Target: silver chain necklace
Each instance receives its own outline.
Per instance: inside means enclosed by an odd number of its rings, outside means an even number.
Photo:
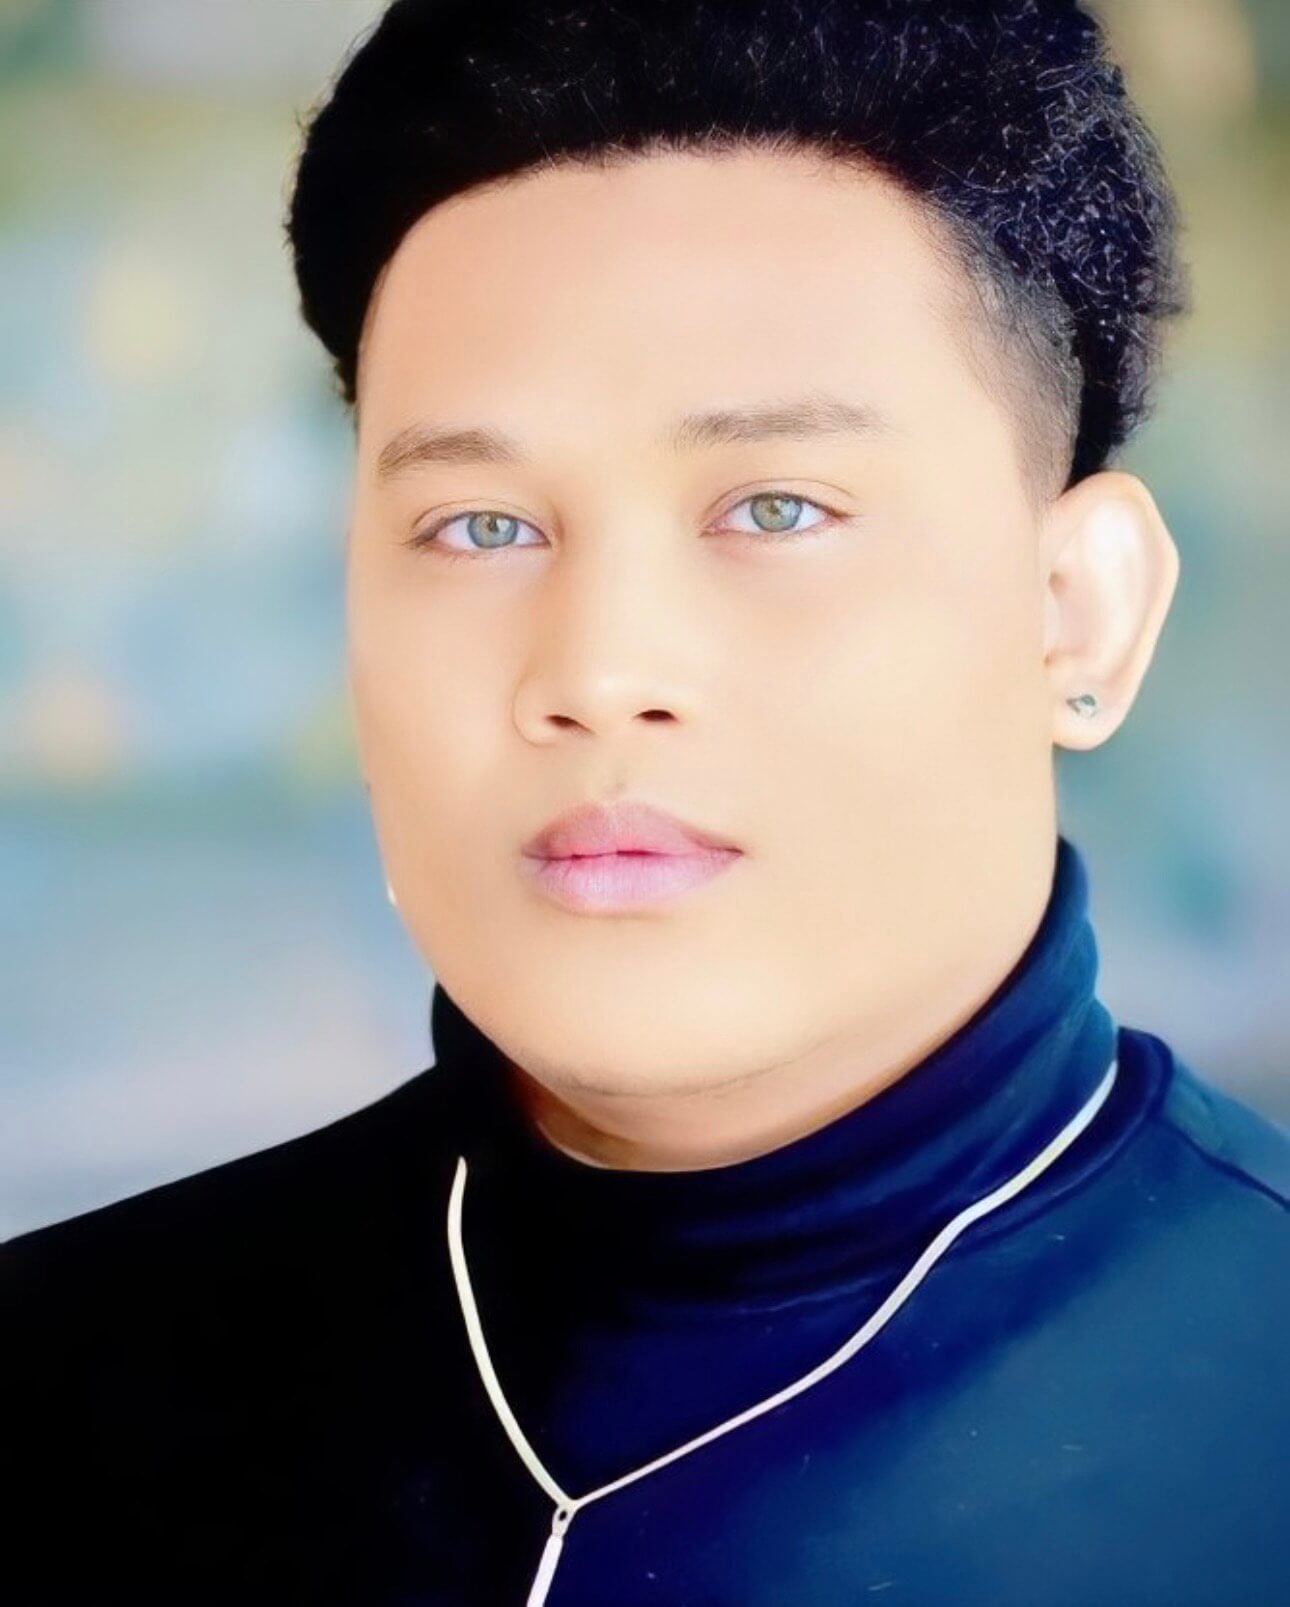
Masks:
[[[903,1278],[861,1328],[820,1364],[781,1390],[648,1463],[578,1497],[569,1495],[546,1469],[528,1441],[505,1398],[485,1343],[462,1244],[461,1215],[467,1168],[465,1157],[459,1154],[448,1206],[449,1251],[454,1278],[474,1358],[488,1395],[521,1460],[556,1505],[549,1533],[524,1607],[543,1607],[563,1548],[565,1535],[575,1515],[585,1506],[641,1478],[794,1397],[845,1363],[884,1326],[919,1284],[936,1261],[968,1226],[1007,1202],[1043,1172],[1087,1128],[1110,1093],[1117,1071],[1117,1057],[1113,1057],[1098,1087],[1082,1108],[1033,1159],[1001,1186],[969,1205],[941,1229]]]

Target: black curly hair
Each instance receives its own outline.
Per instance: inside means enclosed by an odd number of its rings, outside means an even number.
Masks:
[[[563,163],[604,165],[656,150],[763,149],[822,153],[895,181],[933,223],[932,242],[960,266],[962,328],[989,336],[964,345],[1015,411],[1032,491],[1049,496],[1100,468],[1150,411],[1165,318],[1188,310],[1187,276],[1177,254],[1178,208],[1153,137],[1128,98],[1121,69],[1108,59],[1101,22],[1073,0],[395,0],[351,49],[318,102],[296,120],[302,139],[285,221],[304,319],[332,356],[340,399],[355,407],[361,334],[374,283],[409,227],[447,195]]]

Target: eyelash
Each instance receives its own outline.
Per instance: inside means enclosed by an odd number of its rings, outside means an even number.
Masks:
[[[458,521],[495,510],[480,508],[460,511],[413,533],[405,543],[415,550],[432,549],[437,557],[452,561],[459,559],[489,559],[509,550],[525,550],[519,543],[490,549],[453,549],[439,545],[435,539],[445,528]],[[781,531],[735,531],[736,535],[754,537],[760,544],[800,539],[819,530],[823,525],[841,517],[834,510],[815,500],[774,487],[756,491],[745,496],[731,506],[722,517],[728,518],[735,510],[747,503],[760,498],[780,496],[823,513],[826,518],[804,529]],[[529,523],[511,515],[504,515],[523,525]]]

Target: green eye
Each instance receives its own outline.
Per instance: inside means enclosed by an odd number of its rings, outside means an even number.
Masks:
[[[829,511],[807,499],[779,491],[768,491],[754,494],[734,506],[739,507],[747,506],[755,523],[755,531],[769,535],[798,534],[817,526],[794,527],[804,508],[813,508],[827,519]]]
[[[466,557],[512,548],[542,545],[541,533],[519,518],[493,510],[472,510],[443,519],[412,535],[407,544],[414,548],[433,548],[446,558]],[[746,497],[731,510],[747,507],[754,522],[753,527],[727,526],[742,534],[760,535],[770,538],[795,536],[816,528],[830,519],[832,511],[808,499],[778,490],[769,490]],[[466,543],[444,541],[444,534],[460,524],[464,530]],[[797,523],[806,509],[813,509],[821,517],[804,527]],[[535,542],[522,542],[515,538],[526,527],[540,538]]]

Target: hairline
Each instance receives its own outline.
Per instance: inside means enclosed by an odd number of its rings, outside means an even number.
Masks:
[[[1060,298],[1026,283],[1005,261],[991,240],[968,220],[910,184],[862,150],[792,130],[733,132],[717,127],[704,134],[655,134],[631,145],[613,143],[541,157],[520,167],[479,181],[435,204],[443,207],[459,197],[503,189],[537,173],[578,168],[609,169],[654,155],[674,152],[706,155],[743,150],[805,156],[816,162],[820,176],[855,173],[888,181],[910,202],[914,223],[943,269],[947,295],[930,307],[987,395],[1001,394],[1012,427],[1023,487],[1032,511],[1040,513],[1069,483],[1080,416],[1080,366],[1070,353],[1074,321]],[[352,425],[357,434],[358,382],[373,310],[393,257],[393,251],[380,268],[368,296],[355,353]]]

